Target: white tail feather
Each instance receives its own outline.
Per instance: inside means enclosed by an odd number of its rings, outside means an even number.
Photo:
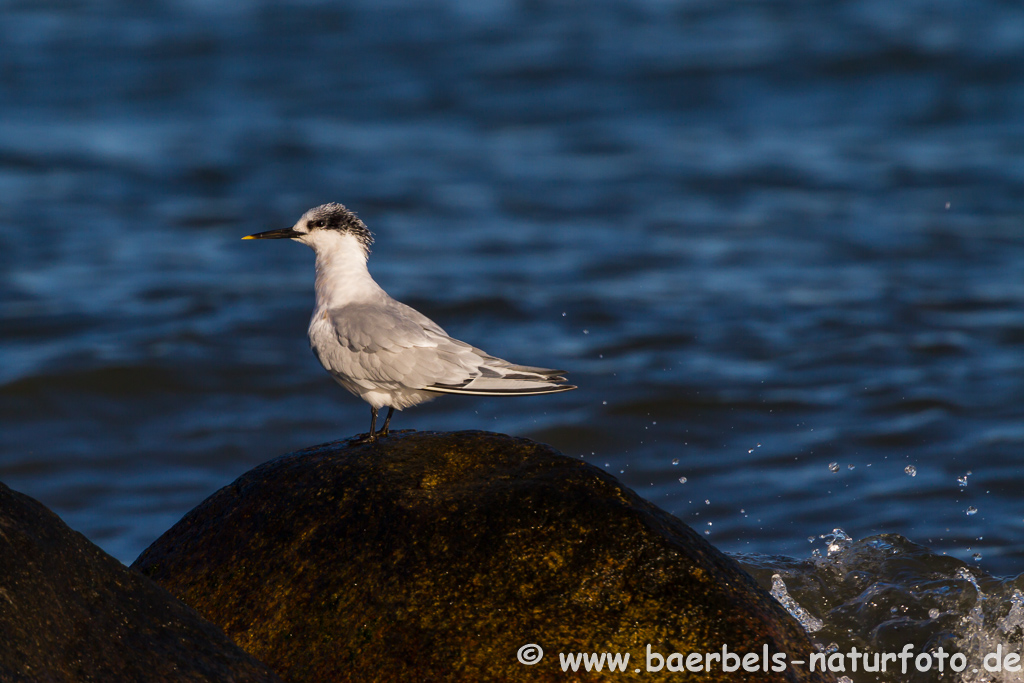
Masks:
[[[427,390],[441,393],[475,395],[508,396],[519,395],[533,395],[563,392],[578,388],[573,385],[513,380],[496,380],[490,379],[484,381],[494,385],[479,385],[477,380],[461,387],[455,386],[434,385],[426,387]],[[501,381],[501,385],[496,384]]]

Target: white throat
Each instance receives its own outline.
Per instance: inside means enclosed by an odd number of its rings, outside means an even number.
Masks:
[[[354,235],[332,230],[317,230],[298,240],[313,248],[316,254],[316,273],[315,286],[317,309],[329,309],[373,298],[383,291],[372,278],[367,269],[367,250]]]

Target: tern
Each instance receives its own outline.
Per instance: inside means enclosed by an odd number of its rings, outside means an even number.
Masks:
[[[565,383],[565,371],[514,364],[491,355],[467,343],[450,337],[441,327],[421,313],[389,296],[372,278],[366,266],[374,236],[354,213],[338,203],[329,203],[308,210],[293,227],[251,234],[242,239],[290,239],[311,247],[315,253],[315,284],[316,304],[307,330],[312,351],[338,384],[371,405],[370,431],[360,439],[370,443],[387,434],[393,413],[447,394],[494,396],[520,396],[563,392],[577,388]],[[375,430],[379,409],[389,408],[382,428]]]

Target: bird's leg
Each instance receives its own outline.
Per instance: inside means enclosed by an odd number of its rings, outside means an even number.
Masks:
[[[389,432],[389,424],[392,417],[394,411],[394,407],[389,407],[389,410],[383,425],[381,429],[377,434],[379,436],[386,436]]]
[[[359,436],[363,437],[359,439],[358,443],[370,443],[375,442],[377,438],[377,434],[375,431],[375,427],[378,414],[378,410],[371,406],[371,424],[369,434]]]

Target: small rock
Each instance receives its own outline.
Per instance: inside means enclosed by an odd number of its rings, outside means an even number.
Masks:
[[[69,527],[40,503],[0,483],[0,680],[64,683],[91,681],[144,682],[280,682],[280,677],[229,641],[222,632],[147,578],[121,564]]]
[[[283,456],[252,470],[202,503],[145,551],[134,565],[222,628],[240,645],[290,681],[489,681],[504,680],[565,681],[558,653],[629,653],[628,677],[639,667],[645,680],[691,680],[663,668],[660,673],[646,671],[646,645],[659,654],[721,652],[724,644],[733,653],[785,652],[803,660],[813,649],[800,627],[753,579],[679,520],[649,504],[603,471],[528,440],[483,432],[399,433],[372,445],[337,442]],[[781,672],[705,672],[695,675],[702,681],[832,681],[795,666]],[[516,654],[527,644],[538,644],[545,654],[535,665],[521,664]],[[606,669],[586,675],[588,680],[621,680]]]

